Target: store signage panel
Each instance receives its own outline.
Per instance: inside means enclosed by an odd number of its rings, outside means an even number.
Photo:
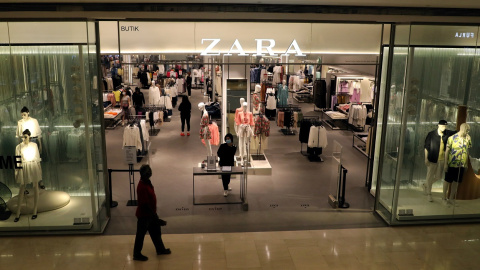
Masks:
[[[10,36],[10,43],[30,44],[31,43],[38,44],[47,43],[45,44],[66,43],[70,43],[74,44],[79,43],[87,43],[87,27],[86,22],[9,22],[8,24]]]
[[[478,27],[474,26],[454,26],[432,25],[411,25],[410,45],[415,46],[415,45],[442,46],[457,46],[476,47],[477,43],[477,37]]]
[[[0,25],[0,44],[7,44],[9,43],[8,30],[8,24],[5,22],[1,22]]]
[[[114,34],[120,34],[120,48],[122,53],[130,54],[141,53],[195,53],[194,39],[195,33],[195,23],[191,22],[141,22],[121,21],[119,23],[120,31],[116,30]]]
[[[272,23],[234,22],[230,23],[208,22],[197,22],[195,25],[195,49],[203,55],[250,56],[270,56],[275,57],[287,54],[291,55],[304,56],[310,54],[311,48],[311,23]]]
[[[279,54],[274,52],[276,41],[273,39],[255,39],[256,45],[256,53],[252,54],[254,56],[278,56]],[[220,55],[222,51],[216,51],[215,47],[221,42],[221,39],[202,39],[202,45],[205,42],[212,42],[202,51],[201,55],[206,56],[211,56]],[[235,54],[239,56],[249,56],[250,54],[246,53],[238,39],[235,40],[229,50],[223,55],[227,56],[231,56]],[[306,56],[302,51],[299,46],[296,40],[293,40],[289,47],[285,51],[282,55],[290,55],[292,54],[296,56]]]
[[[312,42],[316,47],[312,49],[312,53],[348,54],[379,54],[381,38],[382,28],[381,24],[344,24],[322,23],[315,24],[312,24]]]

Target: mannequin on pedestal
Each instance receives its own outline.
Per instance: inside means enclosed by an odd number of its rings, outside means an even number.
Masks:
[[[451,130],[446,130],[447,122],[446,120],[440,120],[438,124],[437,130],[429,132],[425,140],[424,150],[425,152],[425,164],[427,167],[427,171],[426,182],[422,185],[424,194],[428,196],[428,200],[431,202],[434,202],[431,193],[432,185],[443,177],[444,166],[445,152],[448,137],[454,134],[456,132]]]
[[[243,112],[243,106],[242,108],[244,101],[245,103],[245,99],[244,98],[240,98],[240,107],[238,108],[236,108],[235,113],[235,119],[237,119],[238,114],[242,112]],[[238,125],[239,124],[235,123],[234,129],[237,135],[238,135],[237,131],[238,127]]]
[[[241,160],[242,165],[244,164],[243,162],[247,157],[247,144],[253,135],[253,125],[254,127],[253,114],[250,112],[248,112],[248,105],[246,101],[242,105],[243,112],[239,112],[235,120],[237,126],[237,134],[239,138],[239,153]]]
[[[198,108],[202,113],[202,115],[200,123],[200,139],[204,139],[206,148],[207,150],[207,156],[212,156],[212,150],[210,142],[211,136],[210,130],[209,127],[210,119],[207,110],[205,109],[205,105],[202,101],[198,104]]]
[[[460,125],[460,131],[454,135],[448,138],[445,154],[444,168],[445,172],[445,180],[443,188],[443,200],[444,204],[453,204],[453,200],[455,198],[458,186],[462,181],[464,170],[468,165],[468,152],[472,145],[471,139],[469,135],[470,126],[466,123]],[[447,199],[447,193],[450,186],[450,194]]]
[[[32,219],[37,219],[37,210],[39,194],[39,187],[38,183],[42,178],[42,171],[40,163],[41,160],[37,144],[30,141],[30,137],[31,133],[27,128],[22,134],[22,138],[23,142],[16,146],[15,155],[21,157],[21,169],[15,169],[15,176],[16,180],[20,185],[18,200],[18,206],[16,216],[13,222],[18,222],[20,218],[21,209],[21,205],[23,201],[24,197],[26,183],[27,184],[33,183],[34,193],[34,209]]]

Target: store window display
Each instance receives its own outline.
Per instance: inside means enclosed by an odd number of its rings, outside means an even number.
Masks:
[[[240,98],[240,107],[238,108],[236,108],[235,113],[235,119],[237,119],[238,114],[242,112],[243,112],[243,108],[242,106],[245,101],[245,99],[244,98]],[[238,134],[238,125],[239,125],[235,120],[235,124],[234,129],[236,134]]]
[[[439,180],[441,180],[443,176],[444,168],[445,151],[448,138],[456,131],[448,130],[446,128],[448,124],[446,120],[440,120],[438,124],[438,128],[436,130],[429,132],[425,140],[424,150],[425,152],[425,164],[427,168],[427,173],[426,180],[424,184],[422,184],[424,195],[428,196],[428,201],[433,203],[433,200],[431,192],[433,184]]]
[[[469,150],[472,146],[472,141],[469,135],[470,127],[467,123],[463,123],[460,127],[460,131],[456,134],[448,138],[446,147],[444,168],[445,172],[445,180],[443,188],[443,202],[446,204],[453,204],[459,185],[463,179],[464,170],[468,167],[468,155]],[[447,198],[449,188],[451,192]]]

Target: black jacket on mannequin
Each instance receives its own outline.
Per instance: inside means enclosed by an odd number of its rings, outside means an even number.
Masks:
[[[429,132],[426,138],[424,147],[428,152],[428,161],[433,163],[437,163],[439,155],[440,147],[440,135],[438,135],[438,130],[434,130],[434,131]],[[448,138],[456,133],[456,131],[449,130],[445,130],[443,133],[442,139],[444,146],[444,151],[446,151],[446,145]]]

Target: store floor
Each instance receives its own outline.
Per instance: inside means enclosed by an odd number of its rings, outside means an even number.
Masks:
[[[311,162],[300,153],[300,143],[297,136],[286,136],[281,133],[275,123],[271,121],[271,130],[266,155],[272,167],[272,176],[248,175],[248,211],[243,211],[239,204],[206,205],[193,205],[192,178],[192,169],[207,156],[206,151],[198,136],[200,114],[196,105],[205,99],[199,90],[193,90],[191,101],[192,103],[191,136],[180,137],[180,122],[178,110],[174,107],[172,121],[164,123],[159,134],[151,139],[150,154],[134,167],[139,168],[141,164],[148,163],[153,167],[152,181],[156,191],[159,206],[158,214],[170,223],[165,229],[164,233],[207,233],[300,230],[335,228],[381,227],[386,225],[372,211],[374,200],[365,187],[366,157],[352,146],[352,131],[328,131],[328,146],[322,155],[324,162]],[[113,200],[118,201],[120,206],[112,209],[112,217],[106,230],[106,234],[134,234],[136,226],[135,207],[125,206],[130,198],[130,191],[127,173],[113,173],[112,177]],[[334,140],[338,141],[343,147],[344,166],[348,169],[347,178],[346,200],[351,206],[349,210],[333,210],[328,203],[328,195],[335,193],[338,165],[332,157]],[[227,198],[223,198],[223,189],[220,179],[203,179],[197,178],[195,184],[196,200],[224,202],[237,200],[239,193],[239,180],[232,180],[233,191]],[[129,169],[125,162],[122,148],[123,130],[121,126],[115,129],[106,131],[108,167],[112,169]],[[320,114],[313,111],[313,104],[301,104],[305,115]],[[213,152],[216,153],[217,147],[213,145]],[[137,172],[136,184],[140,178]]]
[[[132,254],[134,235],[63,236],[21,237],[2,237],[2,244],[0,248],[0,269],[34,269],[38,270],[65,269],[81,269],[126,270],[130,269],[175,270],[218,270],[235,269],[264,270],[317,270],[321,269],[338,270],[408,270],[412,269],[459,270],[471,270],[478,269],[480,244],[480,227],[477,223],[476,224],[451,225],[322,230],[232,233],[194,234],[171,234],[163,235],[164,244],[172,250],[172,254],[157,256],[151,241],[147,235],[142,253],[150,258],[145,262],[132,261]]]

